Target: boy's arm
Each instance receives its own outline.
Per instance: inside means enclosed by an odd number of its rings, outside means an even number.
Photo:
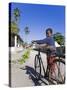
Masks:
[[[34,40],[33,43],[42,44],[46,43],[46,39],[41,39],[43,40]]]
[[[33,40],[32,43],[43,44],[44,42],[44,40]]]
[[[46,47],[47,45],[47,40],[45,39],[41,40],[35,40],[32,42],[36,44],[36,47],[41,48],[42,47]]]

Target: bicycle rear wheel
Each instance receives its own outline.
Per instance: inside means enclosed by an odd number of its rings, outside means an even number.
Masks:
[[[35,58],[34,66],[36,75],[36,79],[40,79],[41,73],[41,66],[40,59],[38,55],[36,55]]]
[[[55,72],[54,70],[55,77],[53,78],[57,83],[58,84],[64,84],[65,82],[65,62],[61,59],[58,59],[54,60],[53,64],[55,64]]]

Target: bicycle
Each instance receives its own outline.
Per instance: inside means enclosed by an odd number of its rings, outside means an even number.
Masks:
[[[61,69],[62,71],[61,67],[64,66],[64,69],[63,70],[65,70],[65,61],[62,60],[60,56],[61,55],[56,55],[56,58],[58,56],[60,58],[55,59],[52,64],[55,63],[56,64],[56,68],[57,70],[55,74],[56,77],[55,78],[51,78],[54,82],[55,80],[57,84],[61,84],[65,83],[65,73],[66,72],[62,73]],[[46,73],[48,73],[48,80],[51,76],[50,77],[51,73],[50,75],[50,69],[48,65],[47,64],[48,70],[45,71],[45,68],[43,64],[40,52],[40,48],[39,47],[38,54],[36,54],[34,64],[34,66],[36,74],[36,78],[38,81],[41,77],[41,70],[43,67],[44,76],[45,78]],[[46,72],[46,71],[47,71],[48,72]]]

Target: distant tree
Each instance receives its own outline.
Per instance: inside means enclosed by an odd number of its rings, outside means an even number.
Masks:
[[[19,32],[19,28],[15,22],[13,22],[15,21],[11,22],[11,33],[13,33],[18,34]]]
[[[30,31],[28,26],[27,25],[24,29],[25,35],[27,36],[30,32]],[[25,41],[27,44],[27,38],[26,36],[26,41]]]
[[[20,10],[17,8],[15,8],[13,13],[15,21],[17,22],[19,20],[20,16]]]
[[[28,35],[30,31],[29,32],[29,27],[26,26],[24,30],[25,34]]]
[[[63,45],[64,43],[64,37],[61,33],[57,32],[57,33],[53,35],[55,42],[56,40],[58,44]]]
[[[18,25],[18,21],[20,17],[20,10],[17,8],[16,7],[13,11],[12,16],[14,18],[10,18],[12,19],[11,22],[11,33],[13,33],[18,34],[20,30]]]

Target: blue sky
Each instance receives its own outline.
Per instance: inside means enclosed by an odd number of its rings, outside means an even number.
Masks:
[[[20,12],[21,10],[21,15],[19,23],[19,26],[20,30],[19,34],[24,41],[25,39],[24,29],[27,25],[29,28],[30,32],[28,36],[27,37],[27,41],[29,42],[33,40],[37,40],[42,39],[45,37],[45,30],[49,27],[53,29],[54,33],[59,32],[64,35],[65,33],[65,7],[63,6],[49,5],[35,4],[30,4],[16,3],[12,3],[11,7],[12,9],[11,13],[13,13],[13,9],[15,8],[19,8]]]

